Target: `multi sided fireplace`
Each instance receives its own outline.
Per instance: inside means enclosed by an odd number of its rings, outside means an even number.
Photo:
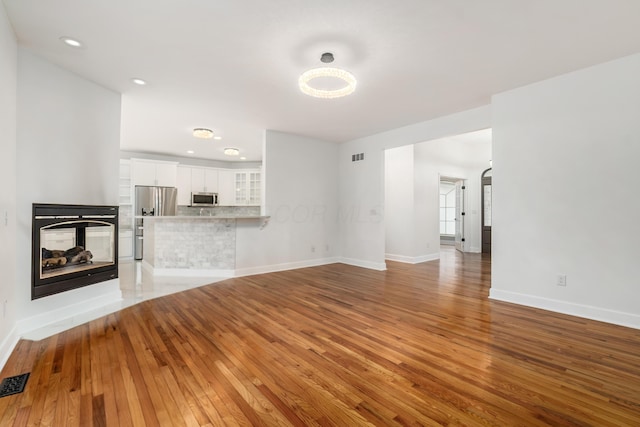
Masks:
[[[113,279],[118,277],[118,255],[117,246],[118,224],[118,206],[61,205],[57,204],[33,204],[32,235],[32,299],[35,299]]]

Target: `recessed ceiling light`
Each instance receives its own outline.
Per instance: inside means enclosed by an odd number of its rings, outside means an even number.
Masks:
[[[211,129],[203,128],[195,128],[193,131],[193,135],[194,137],[207,139],[213,137],[213,132]]]
[[[246,160],[246,157],[243,156],[239,158],[242,160]]]
[[[194,154],[194,151],[192,150],[187,150],[187,153],[190,154]]]
[[[224,150],[224,154],[230,156],[238,156],[239,154],[239,150],[236,148],[225,148]]]
[[[75,39],[69,37],[63,36],[64,37],[60,37],[60,40],[67,45],[71,47],[78,48],[84,47],[83,46],[83,44],[79,41]]]
[[[216,140],[220,140],[223,138],[220,136],[214,136],[213,139]]]
[[[142,86],[147,84],[148,83],[144,80],[139,78],[132,78],[131,81],[136,84]]]

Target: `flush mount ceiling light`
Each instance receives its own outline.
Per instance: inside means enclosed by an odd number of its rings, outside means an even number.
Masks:
[[[347,71],[333,67],[321,67],[309,70],[302,74],[299,79],[299,86],[301,91],[307,95],[319,98],[330,99],[346,96],[354,92],[356,87],[356,80],[354,76]],[[308,83],[319,78],[339,79],[347,85],[337,89],[321,89],[313,87]],[[331,63],[334,59],[333,54],[328,52],[321,55],[321,61],[324,63]]]
[[[224,150],[224,154],[230,156],[238,156],[240,152],[239,149],[235,148],[225,148]]]
[[[211,129],[203,128],[195,128],[193,131],[193,136],[199,138],[208,139],[213,137],[213,132]]]
[[[67,45],[71,47],[78,48],[84,47],[82,43],[76,39],[70,38],[71,37],[62,36],[64,37],[60,37],[60,40]]]
[[[131,80],[134,84],[143,86],[147,84],[148,83],[144,80],[139,78],[132,78]]]

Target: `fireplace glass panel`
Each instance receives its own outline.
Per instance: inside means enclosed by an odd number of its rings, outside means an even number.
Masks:
[[[41,250],[40,275],[41,279],[57,276],[77,271],[83,271],[115,264],[115,225],[95,220],[77,220],[41,227],[40,234]]]

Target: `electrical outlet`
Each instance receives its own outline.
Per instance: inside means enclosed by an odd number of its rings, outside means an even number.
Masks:
[[[563,274],[559,274],[557,277],[557,286],[563,286],[563,287],[567,286],[567,276]]]

